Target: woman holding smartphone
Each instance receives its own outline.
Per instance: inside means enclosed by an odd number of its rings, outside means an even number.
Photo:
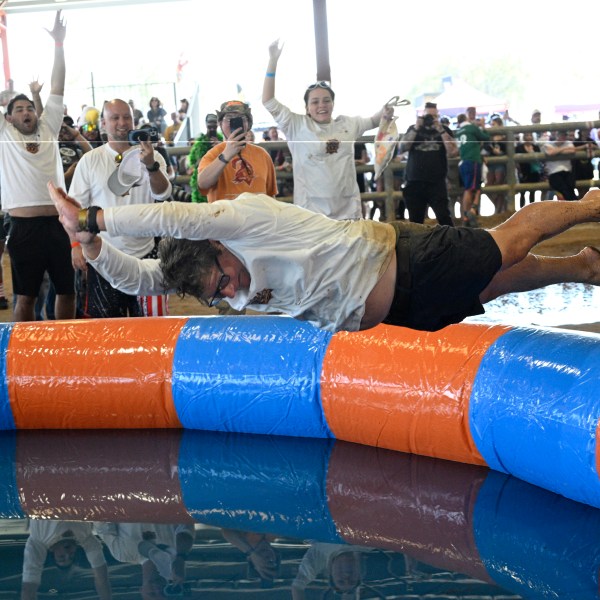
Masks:
[[[277,65],[282,49],[278,40],[269,45],[269,61],[264,81],[262,101],[284,134],[288,142],[293,161],[294,191],[294,203],[308,209],[335,219],[358,219],[362,217],[360,193],[357,182],[354,158],[354,142],[366,131],[378,127],[383,111],[391,118],[394,110],[390,107],[384,107],[371,117],[333,116],[335,94],[327,81],[320,81],[308,86],[304,95],[306,114],[294,113],[275,98],[275,78]]]

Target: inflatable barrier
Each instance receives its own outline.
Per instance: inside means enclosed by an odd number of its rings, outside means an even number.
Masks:
[[[203,317],[193,318],[118,319],[9,324],[0,329],[5,384],[0,395],[0,429],[131,428],[182,428],[336,439],[490,467],[593,506],[600,506],[597,439],[600,408],[600,336],[562,331],[461,324],[431,334],[383,325],[365,332],[331,334],[286,317]]]
[[[600,510],[572,501],[509,476],[484,468],[337,441],[192,431],[145,431],[88,432],[24,431],[0,434],[0,516],[115,522],[187,523],[197,522],[218,527],[271,534],[299,539],[370,547],[400,552],[436,567],[497,584],[523,598],[597,599],[600,561]]]

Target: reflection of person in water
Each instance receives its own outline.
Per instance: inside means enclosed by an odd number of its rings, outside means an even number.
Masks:
[[[114,558],[120,562],[140,564],[142,569],[142,584],[140,590],[141,597],[146,600],[183,594],[183,587],[185,580],[185,562],[194,542],[194,525],[176,525],[137,523],[95,523],[94,527],[97,533],[105,543]]]
[[[280,558],[269,542],[266,535],[231,529],[221,529],[222,534],[225,539],[240,550],[246,555],[249,564],[263,581],[272,581],[277,574],[280,562]]]
[[[324,578],[331,589],[343,598],[348,600],[359,597],[359,591],[363,578],[362,554],[371,551],[371,548],[351,545],[314,542],[304,556],[299,567],[297,575],[292,584],[292,600],[301,600],[305,598],[305,589],[315,580]]]
[[[69,570],[76,562],[76,554],[79,547],[83,549],[93,571],[95,587],[98,597],[102,600],[107,600],[112,597],[108,577],[108,571],[101,543],[92,533],[92,523],[86,523],[39,520],[32,520],[29,525],[29,536],[26,542],[24,554],[23,577],[21,596],[22,600],[27,600],[35,598],[42,579],[42,573],[47,556],[50,554],[56,567],[62,570]]]

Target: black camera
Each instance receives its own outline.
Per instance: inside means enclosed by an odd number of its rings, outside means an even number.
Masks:
[[[435,121],[435,117],[433,115],[429,114],[424,114],[422,118],[424,127],[429,128],[433,127],[434,121]]]
[[[179,185],[173,185],[172,194],[172,199],[176,201],[183,202],[192,202],[192,194],[186,190],[186,189]]]
[[[156,127],[153,126],[151,127],[129,131],[128,136],[128,141],[131,145],[135,145],[141,142],[148,142],[155,143],[159,142],[161,138],[159,131]]]

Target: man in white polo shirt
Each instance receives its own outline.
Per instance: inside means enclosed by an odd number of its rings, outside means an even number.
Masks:
[[[69,192],[77,197],[84,207],[97,207],[104,208],[134,204],[147,204],[170,199],[172,187],[167,175],[165,161],[149,141],[140,141],[139,145],[131,146],[128,136],[133,129],[133,115],[130,105],[122,99],[115,99],[105,103],[102,113],[102,126],[108,136],[108,142],[85,154],[76,167]],[[87,288],[83,311],[85,316],[96,318],[108,318],[132,316],[161,316],[167,314],[167,295],[138,296],[126,294],[114,288],[86,262],[79,245],[75,242],[72,252],[74,267],[87,273]],[[127,236],[109,237],[103,234],[115,247],[129,255],[140,259],[156,257],[156,242],[154,236],[138,237]],[[136,134],[147,135],[147,130],[138,130]]]

